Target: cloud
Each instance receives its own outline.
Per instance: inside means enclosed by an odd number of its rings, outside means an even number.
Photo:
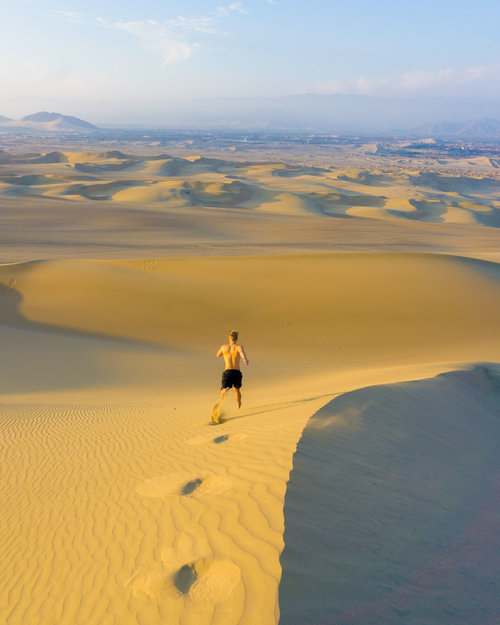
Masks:
[[[375,77],[360,77],[344,80],[331,80],[317,85],[316,92],[324,94],[331,94],[336,93],[350,95],[417,95],[421,93],[433,92],[445,95],[451,90],[462,90],[468,87],[472,88],[475,84],[492,82],[500,80],[500,65],[455,69],[446,68],[433,71],[415,70],[397,76]]]
[[[99,21],[112,28],[124,31],[139,38],[144,47],[156,50],[160,55],[164,65],[176,64],[190,58],[199,46],[197,42],[186,39],[180,33],[193,32],[212,32],[207,30],[208,26],[205,22],[188,23],[181,18],[167,22],[158,22],[154,20],[138,21],[119,21],[109,24],[100,19]]]
[[[144,47],[157,51],[161,57],[164,66],[179,63],[192,57],[203,45],[197,40],[197,36],[212,36],[221,34],[217,27],[219,21],[234,13],[247,13],[241,1],[224,6],[218,6],[212,15],[196,17],[187,17],[179,16],[169,19],[160,21],[152,19],[135,21],[111,21],[98,17],[97,22],[106,27],[124,31],[137,37]]]
[[[69,11],[65,10],[55,10],[55,14],[61,17],[67,21],[74,23],[83,23],[86,19],[86,15],[78,12]]]
[[[242,2],[237,2],[226,6],[218,6],[216,10],[216,15],[221,16],[227,16],[232,13],[236,12],[244,14],[248,12],[245,9]]]
[[[190,58],[200,46],[198,42],[191,39],[190,35],[203,33],[212,35],[216,33],[212,18],[185,18],[180,16],[173,19],[161,21],[151,19],[140,21],[123,21],[109,22],[102,18],[96,18],[99,23],[109,28],[124,31],[138,38],[143,47],[155,50],[160,55],[163,65],[169,65],[179,63]]]
[[[175,37],[167,26],[151,21],[145,22],[116,22],[115,27],[138,37],[146,47],[150,47],[155,49],[160,53],[164,65],[170,65],[184,61],[192,56],[199,46],[197,42],[191,42]]]

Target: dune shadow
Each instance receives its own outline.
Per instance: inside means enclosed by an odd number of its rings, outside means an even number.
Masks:
[[[409,176],[409,181],[417,187],[425,187],[447,193],[457,193],[465,197],[469,197],[475,194],[488,194],[500,192],[500,180],[487,177],[477,178],[470,176],[449,176],[437,173],[429,172],[423,172],[418,174]]]
[[[500,365],[480,365],[468,371],[454,371],[426,380],[365,388],[337,397],[320,409],[310,420],[297,447],[285,499],[285,547],[281,556],[282,576],[279,593],[282,625],[327,625],[395,625],[496,623],[500,614],[500,538],[496,529],[500,512],[500,458],[497,441],[500,434]]]
[[[15,282],[11,280],[11,287],[0,283],[0,324],[13,325],[22,324],[24,320],[22,316],[19,312],[19,308],[22,300],[22,295],[14,289]]]
[[[413,206],[415,210],[411,211],[405,211],[393,209],[388,209],[387,213],[407,220],[435,223],[440,223],[444,222],[444,217],[448,210],[448,206],[444,202],[419,200],[410,199],[409,204]]]
[[[29,320],[20,311],[22,300],[22,294],[16,290],[14,286],[7,286],[0,283],[0,325],[11,326],[16,328],[42,332],[59,336],[89,338],[98,339],[105,339],[114,343],[123,345],[147,347],[153,350],[164,351],[165,347],[160,346],[157,344],[144,340],[114,336],[89,331],[63,327]]]
[[[103,364],[109,357],[133,358],[134,349],[162,351],[160,346],[118,337],[110,336],[31,321],[21,313],[22,294],[15,289],[15,280],[11,280],[10,285],[0,284],[0,328],[5,356],[0,364],[0,393],[36,392],[85,387],[89,385],[100,385],[113,381],[118,374]]]

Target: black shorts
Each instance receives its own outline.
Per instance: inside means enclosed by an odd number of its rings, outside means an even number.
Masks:
[[[238,369],[227,369],[222,372],[221,389],[233,387],[237,389],[241,388],[242,384],[242,372]]]

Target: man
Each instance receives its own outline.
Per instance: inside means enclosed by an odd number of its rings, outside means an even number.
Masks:
[[[247,366],[249,363],[242,345],[238,345],[238,331],[231,331],[229,334],[229,343],[221,346],[217,353],[217,358],[224,356],[225,368],[222,375],[221,386],[221,398],[222,400],[231,387],[234,387],[235,395],[238,408],[241,408],[241,394],[240,389],[242,385],[242,374],[240,368],[240,357]]]

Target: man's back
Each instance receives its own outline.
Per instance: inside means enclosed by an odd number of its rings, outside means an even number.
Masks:
[[[221,354],[224,358],[225,364],[225,369],[233,369],[240,370],[240,358],[242,357],[245,363],[248,363],[243,347],[241,345],[234,343],[229,343],[221,346],[217,355],[219,357]]]

